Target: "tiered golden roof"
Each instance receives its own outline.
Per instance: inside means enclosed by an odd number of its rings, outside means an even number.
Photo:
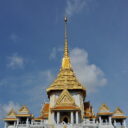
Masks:
[[[112,118],[117,119],[123,119],[127,118],[124,114],[124,113],[118,106],[115,110]]]
[[[7,117],[3,119],[6,121],[16,121],[17,120],[16,117],[16,113],[12,108],[7,115]]]
[[[81,84],[79,82],[76,77],[72,68],[69,55],[68,46],[67,32],[66,28],[67,20],[65,17],[65,38],[64,53],[64,57],[62,59],[62,65],[60,69],[60,72],[59,72],[57,77],[52,84],[51,84],[49,88],[47,88],[47,93],[51,92],[49,91],[57,90],[61,90],[65,89],[72,90],[82,90],[84,92],[84,96],[86,92],[84,91],[86,90],[84,86]]]
[[[29,113],[30,112],[28,108],[26,107],[28,106],[23,106],[19,109],[19,113]]]
[[[96,118],[96,117],[94,113],[93,109],[90,103],[91,102],[84,102],[84,117],[87,118],[92,118],[90,119],[95,118]]]
[[[44,119],[48,119],[49,113],[49,103],[45,103],[42,108],[41,111],[40,116],[36,118],[34,118],[35,121],[39,121]]]
[[[33,117],[32,113],[31,115],[29,109],[28,110],[27,106],[23,105],[25,106],[22,106],[19,110],[17,115],[15,116],[20,117]]]
[[[12,108],[8,114],[8,116],[16,116],[16,113]]]
[[[99,109],[99,113],[98,111],[97,115],[112,115],[114,113],[110,112],[110,111],[109,107],[105,104],[102,104]]]

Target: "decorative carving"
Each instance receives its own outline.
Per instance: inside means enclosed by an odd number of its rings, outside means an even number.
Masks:
[[[119,107],[117,107],[114,112],[114,114],[121,115],[125,114],[124,113]]]
[[[20,112],[27,113],[31,112],[29,110],[26,106],[22,106],[19,111]]]
[[[12,108],[8,114],[8,116],[16,116],[16,113]]]
[[[102,104],[100,108],[99,107],[99,112],[109,112],[110,109],[109,108],[106,104]]]
[[[75,102],[73,98],[68,91],[69,90],[64,89],[66,90],[63,90],[63,91],[59,97],[56,103],[56,105],[62,105],[60,106],[67,105],[75,105]]]

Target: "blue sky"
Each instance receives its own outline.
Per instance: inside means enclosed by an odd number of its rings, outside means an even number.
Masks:
[[[112,112],[118,105],[128,115],[128,104],[127,99],[128,95],[127,91],[128,91],[128,39],[128,0],[53,0],[55,1],[47,0],[5,0],[7,1],[1,0],[0,3],[0,103],[1,111],[0,109],[1,118],[11,107],[18,108],[22,105],[27,105],[34,114],[38,115],[40,111],[42,103],[47,100],[47,96],[45,90],[56,76],[61,64],[61,59],[63,55],[64,31],[64,23],[63,21],[64,15],[68,15],[68,26],[69,46],[72,60],[72,64],[79,80],[87,86],[87,96],[86,100],[90,100],[96,112],[98,111],[98,107],[103,103],[105,103],[110,107]]]

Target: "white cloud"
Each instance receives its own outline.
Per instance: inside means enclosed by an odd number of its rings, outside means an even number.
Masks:
[[[14,42],[15,42],[19,41],[20,37],[14,33],[12,33],[9,38]]]
[[[54,78],[54,77],[53,73],[49,70],[46,71],[42,73],[46,76],[48,82],[51,82]]]
[[[56,58],[57,50],[55,47],[52,49],[52,51],[49,57],[51,59],[55,59]]]
[[[23,57],[16,55],[18,54],[13,54],[13,55],[8,57],[8,62],[7,66],[13,69],[18,68],[23,68],[24,66],[25,61]]]
[[[88,55],[88,53],[83,49],[77,48],[75,48],[71,50],[71,56],[70,54],[71,60],[71,62],[73,66],[73,68],[80,82],[84,84],[82,85],[85,85],[88,91],[89,92],[91,93],[97,91],[99,88],[100,87],[105,85],[107,81],[107,79],[106,79],[103,71],[98,67],[94,64],[89,64]],[[55,48],[54,47],[50,55],[51,55],[55,56],[52,58],[56,58],[57,54],[60,52],[59,49]],[[62,53],[62,48],[61,51]]]
[[[71,60],[73,67],[74,70],[77,76],[81,83],[83,83],[87,88],[88,92],[93,92],[97,91],[98,87],[103,86],[106,84],[107,80],[104,75],[103,71],[98,67],[94,64],[89,64],[88,59],[88,53],[83,49],[78,48],[74,48],[71,52]]]
[[[14,99],[17,100],[18,97],[24,99],[25,98],[27,97],[27,99],[22,103],[25,104],[29,107],[30,106],[29,110],[33,112],[33,114],[39,114],[39,111],[36,110],[41,108],[41,103],[47,100],[47,98],[46,89],[53,80],[55,78],[53,72],[50,70],[44,70],[46,71],[38,70],[40,71],[26,73],[21,75],[15,76],[10,76],[4,79],[1,79],[0,82],[0,86],[2,86],[8,88],[13,93],[17,96],[17,98],[15,96]],[[17,104],[12,103],[14,102],[9,102],[9,104],[5,105],[0,105],[0,116],[3,115],[2,118],[12,107],[15,108],[19,108],[15,106],[20,106]],[[20,88],[20,93],[16,92],[17,88],[19,91],[19,86]],[[32,104],[35,103],[36,101],[36,104]],[[8,93],[8,90],[7,91]]]
[[[17,112],[20,107],[20,105],[11,101],[7,104],[2,105],[2,113],[5,114],[3,113],[7,114],[11,109],[13,109]]]
[[[49,84],[53,81],[55,77],[51,70],[47,70],[45,71],[41,71],[36,73],[32,75],[28,78],[26,78],[26,81],[24,78],[24,83],[23,83],[24,85],[29,84],[27,85],[31,87],[31,89],[26,90],[26,93],[30,99],[28,99],[30,103],[33,103],[33,101],[40,103],[39,104],[45,99],[42,99],[42,94],[45,98],[47,97],[46,92],[46,88],[48,88]],[[31,98],[33,95],[34,92],[34,96],[35,97]]]
[[[18,109],[19,111],[20,105],[11,101],[7,104],[1,105],[0,103],[0,118],[3,119],[11,109],[14,109],[17,113]],[[1,127],[3,125],[3,121],[1,121],[0,124]]]
[[[57,56],[58,52],[62,52],[64,50],[62,48],[58,48],[54,47],[51,52],[49,56],[49,59],[55,59]]]
[[[72,16],[74,14],[78,14],[87,4],[87,0],[67,0],[65,11],[65,15],[68,16]]]
[[[78,14],[84,10],[86,12],[87,12],[91,9],[96,7],[97,5],[96,0],[66,0],[65,15],[69,17],[74,16],[72,15]]]

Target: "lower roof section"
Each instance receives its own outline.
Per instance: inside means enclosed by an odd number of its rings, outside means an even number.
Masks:
[[[75,110],[79,111],[81,109],[79,107],[75,106],[55,106],[57,107],[49,108],[53,111],[57,111],[55,110],[59,111],[63,111],[68,110],[77,111]]]

